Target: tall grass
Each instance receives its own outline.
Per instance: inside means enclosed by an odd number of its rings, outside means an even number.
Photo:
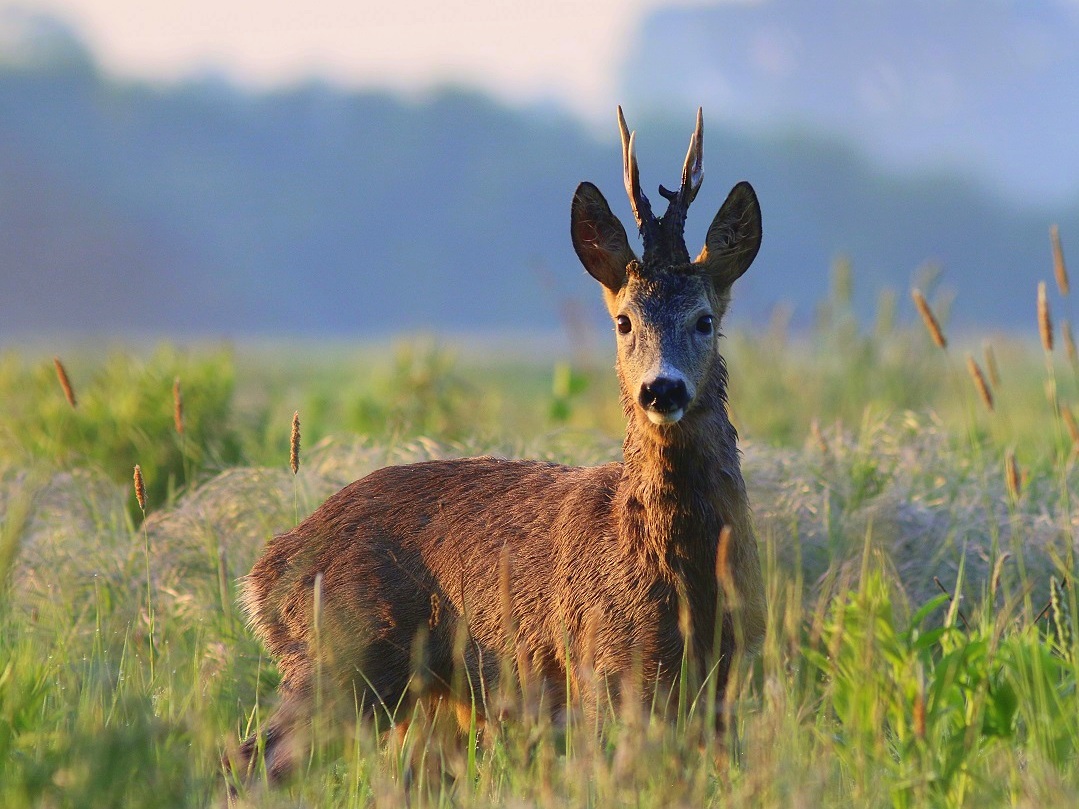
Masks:
[[[447,734],[439,715],[388,731],[386,714],[376,722],[316,724],[317,742],[299,777],[284,788],[241,790],[236,802],[249,806],[965,806],[978,805],[1073,806],[1079,798],[1079,646],[1075,630],[1073,414],[1079,381],[1063,348],[1043,352],[1033,341],[995,337],[987,353],[979,340],[948,334],[948,351],[967,355],[977,372],[936,347],[911,308],[907,324],[895,325],[895,296],[884,296],[876,324],[863,329],[850,311],[850,269],[838,266],[834,291],[811,334],[790,336],[780,315],[768,329],[733,333],[727,341],[733,413],[744,439],[746,476],[757,514],[770,607],[766,646],[731,681],[728,732],[718,739],[710,732],[708,690],[684,682],[671,717],[618,715],[600,729],[576,717],[561,727],[530,707],[499,729],[481,729],[473,712],[466,735]],[[76,407],[69,405],[51,360],[0,359],[0,649],[0,806],[209,806],[225,802],[223,756],[266,719],[278,676],[235,612],[236,583],[269,537],[290,527],[345,482],[386,463],[487,452],[593,463],[618,457],[620,415],[610,370],[578,358],[553,366],[457,356],[420,340],[387,355],[358,348],[321,359],[162,349],[147,359],[121,352],[97,364],[63,358]],[[299,410],[304,420],[303,463],[290,462],[289,418]],[[130,474],[136,462],[142,475],[145,512],[133,500]],[[1038,310],[1031,290],[1032,334]]]

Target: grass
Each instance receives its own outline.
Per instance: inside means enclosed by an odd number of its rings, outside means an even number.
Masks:
[[[836,289],[811,333],[792,339],[779,317],[769,328],[727,336],[733,413],[743,437],[744,467],[758,523],[771,605],[765,648],[732,686],[733,729],[722,745],[705,730],[706,694],[685,690],[674,722],[617,720],[602,731],[576,721],[559,730],[528,714],[491,739],[477,730],[453,742],[418,725],[388,744],[373,726],[336,734],[334,725],[315,725],[319,741],[300,778],[287,788],[240,795],[248,806],[975,806],[1074,806],[1079,799],[1079,644],[1073,629],[1076,456],[1066,414],[1079,398],[1075,360],[1018,338],[993,338],[991,364],[980,340],[950,336],[947,350],[936,347],[919,322],[897,327],[886,302],[872,329],[860,328],[849,309],[849,280],[838,267]],[[384,464],[483,452],[589,464],[619,457],[621,420],[608,358],[545,363],[452,352],[420,338],[390,350],[356,347],[284,356],[278,351],[158,348],[149,354],[118,351],[102,361],[74,352],[63,358],[77,405],[68,404],[51,359],[0,358],[0,760],[0,806],[217,806],[224,801],[221,755],[266,718],[277,674],[251,637],[236,606],[236,583],[269,537],[288,528],[348,481]],[[290,470],[290,421],[297,410],[304,429],[298,472]],[[976,357],[994,399],[991,411],[968,374],[967,354]],[[145,513],[136,502],[130,478],[137,463],[146,479]],[[184,432],[177,433],[174,380],[182,384]],[[457,778],[437,777],[440,760]]]

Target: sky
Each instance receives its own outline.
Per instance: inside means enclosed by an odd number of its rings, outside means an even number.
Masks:
[[[634,27],[648,10],[671,0],[543,0],[537,3],[508,0],[135,0],[32,0],[21,7],[52,14],[75,26],[108,71],[123,76],[170,80],[200,73],[221,72],[242,83],[259,86],[287,83],[317,75],[354,87],[376,86],[411,91],[449,82],[475,85],[510,103],[557,102],[586,117],[607,119],[615,102],[616,72],[624,56],[620,52]]]

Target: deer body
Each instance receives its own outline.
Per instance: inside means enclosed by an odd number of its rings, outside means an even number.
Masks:
[[[680,239],[685,210],[700,184],[700,116],[678,193],[661,190],[671,202],[665,217],[656,220],[639,188],[634,143],[620,116],[628,191],[646,244],[643,260],[631,251],[624,230],[596,188],[584,182],[575,194],[571,227],[574,246],[587,271],[600,281],[618,333],[618,372],[627,426],[623,462],[588,468],[483,457],[421,463],[379,470],[341,490],[293,530],[272,540],[244,583],[244,602],[253,628],[277,661],[282,676],[281,705],[262,731],[267,767],[274,776],[289,770],[311,710],[316,674],[345,704],[393,715],[411,699],[434,696],[476,706],[481,715],[508,659],[514,660],[521,680],[540,684],[548,704],[556,710],[567,701],[566,687],[593,711],[599,695],[635,693],[649,701],[648,686],[671,689],[687,656],[700,678],[716,663],[722,689],[737,644],[751,651],[763,637],[765,616],[763,583],[733,426],[726,413],[727,371],[717,349],[718,323],[728,305],[730,285],[751,263],[760,241],[760,212],[749,184],[737,185],[712,224],[702,256],[691,262]],[[240,754],[248,762],[258,743],[252,737]],[[718,544],[725,527],[731,539],[721,551]]]

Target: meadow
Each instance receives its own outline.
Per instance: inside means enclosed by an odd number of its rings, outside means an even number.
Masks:
[[[1079,804],[1079,669],[1074,552],[1079,367],[1069,325],[1051,315],[1067,308],[1066,278],[1030,298],[1031,336],[947,334],[946,298],[921,281],[949,342],[941,348],[904,293],[883,292],[874,323],[859,323],[851,310],[851,268],[839,261],[812,328],[791,335],[783,310],[767,326],[733,330],[725,339],[733,418],[739,429],[769,591],[770,627],[763,650],[731,683],[731,727],[721,740],[706,730],[704,694],[683,693],[672,720],[553,727],[540,716],[525,716],[494,734],[448,741],[416,729],[392,745],[370,724],[344,735],[322,726],[300,776],[286,788],[241,790],[236,806],[448,806],[1073,806]],[[420,336],[389,345],[68,347],[57,364],[50,351],[10,350],[0,356],[0,801],[3,807],[193,807],[225,804],[223,755],[261,722],[271,705],[277,675],[236,608],[237,584],[269,537],[289,529],[342,485],[384,464],[484,453],[590,464],[619,458],[622,422],[607,335],[595,335],[596,348],[554,360],[469,350]],[[440,777],[408,762],[437,759],[453,774]],[[292,414],[300,419],[300,452],[290,466]],[[131,476],[137,463],[143,482],[138,496]]]

